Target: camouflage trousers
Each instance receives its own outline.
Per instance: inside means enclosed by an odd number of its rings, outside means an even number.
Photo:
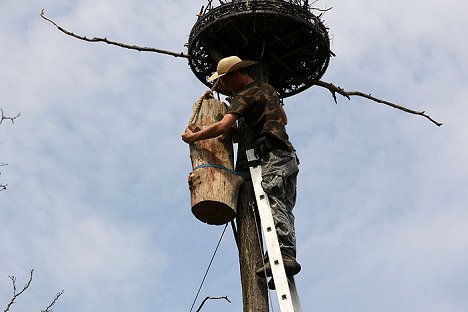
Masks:
[[[295,153],[281,150],[272,150],[262,157],[261,161],[262,173],[262,186],[265,192],[268,195],[273,217],[282,254],[285,254],[295,258],[296,256],[296,240],[293,210],[296,200],[296,183],[299,170],[298,166],[299,161]]]

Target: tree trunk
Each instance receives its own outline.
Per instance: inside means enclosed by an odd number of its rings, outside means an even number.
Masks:
[[[222,136],[206,140],[198,141],[190,145],[190,154],[193,170],[190,174],[188,180],[191,193],[191,202],[193,214],[200,220],[208,224],[221,225],[233,220],[236,215],[236,211],[238,192],[240,186],[243,182],[242,178],[233,172],[233,147],[231,135],[228,133]],[[207,93],[194,105],[194,112],[189,123],[189,127],[194,131],[201,129],[218,121],[226,114],[226,108],[224,104]]]

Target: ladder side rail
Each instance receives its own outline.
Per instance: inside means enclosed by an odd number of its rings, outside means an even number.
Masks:
[[[251,166],[250,171],[256,199],[262,227],[273,277],[275,282],[277,296],[281,312],[294,312],[293,300],[289,287],[288,279],[286,275],[280,249],[273,218],[267,194],[264,191],[261,185],[262,180],[261,171],[261,166],[257,165],[258,166]],[[253,161],[258,160],[253,150],[247,150],[247,155],[248,161]]]

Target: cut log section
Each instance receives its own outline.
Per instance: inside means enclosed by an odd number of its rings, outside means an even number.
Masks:
[[[190,145],[190,154],[193,171],[189,174],[188,181],[191,194],[191,200],[192,212],[196,218],[208,224],[217,225],[224,224],[234,219],[236,215],[237,201],[239,187],[243,183],[243,179],[234,172],[233,161],[233,147],[231,133],[228,133],[219,137],[206,140],[198,141]],[[200,130],[222,119],[227,110],[226,105],[212,96],[211,93],[207,93],[198,100],[194,105],[193,113],[188,127],[195,131]]]

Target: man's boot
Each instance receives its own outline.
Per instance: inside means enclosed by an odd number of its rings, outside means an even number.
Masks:
[[[286,272],[287,277],[288,276],[293,276],[299,273],[301,269],[301,265],[292,257],[287,255],[282,255],[284,267]],[[264,277],[265,275],[269,277],[272,276],[270,261],[268,259],[267,262],[255,272],[258,277]]]

